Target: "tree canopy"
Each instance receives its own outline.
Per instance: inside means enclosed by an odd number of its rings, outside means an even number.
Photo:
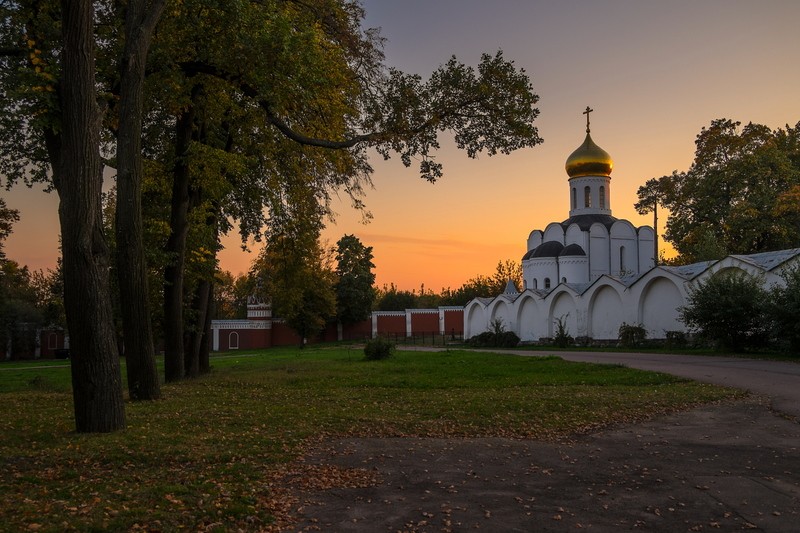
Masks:
[[[729,254],[745,254],[800,246],[800,204],[796,201],[800,187],[800,124],[774,130],[762,125],[750,123],[741,128],[741,123],[725,119],[716,119],[697,135],[695,160],[687,171],[649,180],[638,192],[639,201],[635,206],[640,213],[652,212],[659,203],[669,210],[664,238],[671,243],[680,254],[680,261],[684,263],[720,258]]]

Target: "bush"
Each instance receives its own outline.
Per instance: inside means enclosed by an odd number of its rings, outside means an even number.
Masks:
[[[520,343],[520,339],[514,332],[510,331],[505,331],[496,336],[496,345],[499,347],[510,348],[515,347]]]
[[[393,353],[395,349],[395,345],[387,339],[383,337],[377,337],[366,342],[364,350],[366,360],[381,360],[389,358]]]
[[[687,346],[688,342],[686,334],[682,331],[676,331],[666,331],[666,340],[665,345],[667,349],[684,348]]]
[[[467,342],[470,347],[499,347],[508,348],[515,347],[520,343],[520,338],[513,332],[505,330],[502,319],[496,318],[490,322],[490,331],[486,331],[470,338]]]
[[[767,312],[772,324],[773,335],[785,345],[794,353],[800,353],[800,265],[796,265],[783,271],[782,276],[786,286],[776,286],[771,289]]]
[[[647,334],[646,330],[641,324],[637,325],[631,325],[623,322],[619,328],[618,337],[621,346],[625,348],[633,348],[643,345]]]
[[[573,337],[570,335],[565,323],[565,315],[556,320],[556,330],[554,338],[554,343],[557,347],[564,348],[572,345],[574,341]]]
[[[722,348],[734,351],[740,351],[750,347],[762,345],[766,342],[768,324],[766,311],[767,303],[767,293],[763,288],[762,280],[742,271],[729,271],[715,274],[690,292],[686,306],[680,308],[681,319],[687,326],[696,331],[705,339]]]

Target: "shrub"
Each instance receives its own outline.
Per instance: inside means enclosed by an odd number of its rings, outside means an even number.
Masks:
[[[631,325],[623,322],[620,327],[618,333],[618,338],[622,347],[627,348],[632,348],[640,346],[644,343],[647,333],[645,328],[641,324],[635,325]]]
[[[772,287],[769,293],[769,302],[767,306],[767,313],[772,322],[773,335],[785,345],[794,353],[800,352],[800,263],[784,270],[781,275],[786,285]]]
[[[681,348],[686,347],[688,343],[686,334],[682,331],[674,331],[665,331],[666,339],[665,345],[667,349]]]
[[[569,333],[568,329],[566,326],[565,322],[566,315],[558,318],[555,323],[556,325],[556,330],[554,338],[554,344],[558,347],[564,348],[572,345],[574,341],[573,337]]]
[[[766,292],[763,288],[762,280],[742,271],[728,271],[715,274],[690,292],[686,306],[680,308],[681,319],[688,327],[699,332],[702,337],[722,348],[737,351],[762,344],[766,341],[766,333],[768,326],[766,311]]]
[[[510,331],[505,331],[496,336],[496,346],[501,347],[510,348],[515,347],[520,343],[520,339],[514,332]]]
[[[393,353],[395,349],[395,345],[387,339],[383,337],[376,337],[376,338],[368,340],[364,348],[365,358],[368,360],[381,360],[389,358]]]

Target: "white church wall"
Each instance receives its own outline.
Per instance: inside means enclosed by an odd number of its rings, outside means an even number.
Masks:
[[[543,234],[541,230],[535,230],[530,233],[527,242],[527,247],[526,251],[532,250],[542,244],[543,240]]]
[[[639,316],[638,321],[647,331],[649,338],[665,338],[666,331],[685,331],[686,327],[679,319],[679,308],[685,304],[686,296],[685,289],[670,278],[659,275],[655,275],[643,284],[639,298]]]
[[[695,279],[692,284],[694,286],[706,280],[710,277],[724,271],[742,271],[750,275],[763,279],[764,285],[767,288],[775,284],[779,284],[783,285],[783,280],[779,274],[779,271],[773,272],[767,272],[758,266],[734,257],[729,256],[715,263]]]
[[[598,340],[604,340],[617,339],[620,325],[624,322],[624,308],[621,295],[617,288],[602,282],[589,297],[589,304],[588,315],[589,319],[588,336]]]
[[[529,282],[528,288],[537,288],[541,290],[550,290],[554,288],[558,285],[558,270],[557,259],[553,257],[547,258],[538,258],[530,261],[532,275],[536,279],[536,283]],[[546,281],[549,280],[549,287]]]
[[[645,272],[655,266],[654,233],[653,229],[648,226],[642,226],[637,229],[639,260],[639,273]]]
[[[590,229],[590,244],[586,251],[590,256],[590,277],[592,281],[603,275],[611,273],[610,258],[610,241],[608,231],[604,225],[595,222]]]
[[[564,232],[563,228],[560,223],[552,222],[546,228],[543,234],[543,242],[554,241],[564,244]]]
[[[563,256],[558,258],[560,282],[573,283],[586,283],[589,281],[588,276],[588,258],[585,256]]]
[[[547,336],[546,323],[546,314],[541,307],[541,300],[538,304],[534,295],[525,294],[517,300],[517,321],[518,327],[517,333],[521,340],[526,342],[537,341],[539,338]]]
[[[502,298],[498,298],[491,303],[487,308],[490,323],[500,320],[507,331],[517,331],[516,324],[513,315],[510,303]]]
[[[568,334],[574,337],[582,335],[578,327],[578,312],[575,299],[568,291],[564,290],[550,296],[545,301],[550,301],[550,306],[548,316],[548,337],[554,337],[556,330],[556,323],[560,318],[566,327]]]
[[[565,238],[564,245],[577,244],[586,251],[588,247],[587,237],[588,238],[587,232],[582,231],[577,224],[571,224],[567,229],[565,233]]]
[[[618,220],[612,225],[610,233],[611,245],[610,244],[611,262],[611,274],[617,276],[633,273],[634,274],[639,272],[638,258],[638,242],[635,229],[629,221],[625,220]]]
[[[464,315],[464,319],[465,323],[464,328],[464,338],[467,339],[475,335],[483,332],[487,330],[488,324],[487,316],[485,312],[485,307],[479,302],[473,301],[465,308]]]

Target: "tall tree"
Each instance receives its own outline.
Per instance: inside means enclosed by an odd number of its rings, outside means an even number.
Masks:
[[[109,256],[103,233],[102,216],[102,167],[99,148],[100,140],[101,114],[97,104],[95,78],[94,2],[63,0],[61,5],[63,26],[62,71],[60,90],[61,123],[58,132],[51,131],[48,146],[53,162],[53,182],[58,193],[65,282],[64,300],[71,343],[72,384],[76,427],[79,432],[106,432],[125,428],[120,366],[115,343],[108,278]]]
[[[237,219],[245,234],[260,232],[264,223],[280,226],[283,180],[301,180],[315,193],[322,207],[318,216],[324,216],[331,188],[347,191],[359,207],[359,194],[370,173],[365,151],[372,146],[386,157],[396,151],[406,165],[419,158],[421,175],[432,182],[441,176],[442,168],[431,156],[438,147],[437,132],[453,131],[457,144],[473,157],[484,149],[491,155],[542,142],[531,123],[538,113],[527,76],[499,55],[483,57],[477,73],[453,58],[425,83],[418,77],[383,68],[378,33],[360,28],[364,13],[359,3],[342,0],[314,0],[310,2],[220,3],[192,0],[179,5],[163,23],[162,70],[171,87],[180,87],[177,110],[194,113],[192,119],[172,121],[189,127],[180,139],[190,139],[175,155],[190,172],[180,175],[181,187],[174,187],[173,205],[177,207],[169,249],[174,261],[165,274],[165,352],[168,379],[178,379],[182,371],[181,275],[186,255],[184,215],[194,204],[188,200],[196,189],[194,171],[205,165],[197,165],[198,155],[226,151],[254,163],[246,172],[223,172],[232,185],[227,197],[216,197],[223,212],[218,220]],[[224,130],[233,143],[215,141]],[[244,199],[243,192],[252,190],[257,192]]]
[[[743,254],[800,246],[800,233],[796,218],[774,216],[786,208],[792,190],[800,184],[800,124],[772,131],[766,126],[750,123],[740,128],[741,123],[717,118],[697,135],[695,160],[687,171],[674,173],[658,180],[664,206],[669,210],[665,239],[673,244],[684,262],[717,259],[730,253]],[[645,207],[646,198],[640,195],[640,206]]]
[[[120,62],[119,127],[117,138],[117,200],[116,219],[117,271],[120,292],[129,395],[134,400],[149,400],[160,398],[160,388],[155,359],[151,317],[148,301],[147,269],[143,238],[142,207],[141,208],[143,171],[141,142],[145,67],[152,34],[164,8],[164,0],[128,0],[125,11],[124,46]]]
[[[659,251],[658,226],[658,205],[665,205],[669,187],[672,177],[668,176],[664,176],[660,178],[651,178],[637,190],[638,202],[633,206],[641,216],[653,212],[654,246],[654,256],[655,264],[658,265]]]
[[[355,235],[345,235],[337,242],[336,249],[336,299],[337,319],[342,324],[352,324],[367,319],[370,315],[375,295],[374,283],[375,279],[372,248],[365,246]]]

